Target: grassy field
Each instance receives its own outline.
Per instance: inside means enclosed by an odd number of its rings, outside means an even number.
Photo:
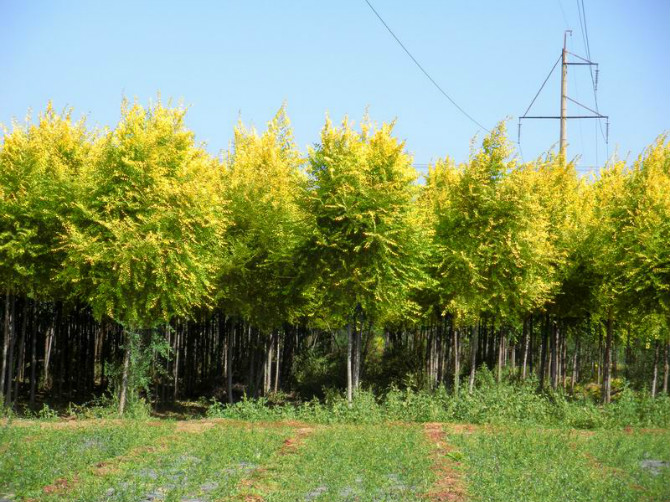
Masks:
[[[65,501],[203,502],[208,501],[407,501],[430,500],[453,501],[670,501],[670,430],[617,430],[586,431],[429,424],[318,425],[295,422],[246,422],[227,420],[155,421],[81,421],[65,422],[13,421],[0,427],[0,500]]]

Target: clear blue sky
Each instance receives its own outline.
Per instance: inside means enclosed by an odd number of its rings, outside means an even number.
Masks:
[[[298,143],[303,150],[317,139],[327,111],[336,122],[346,114],[358,121],[368,105],[371,117],[379,122],[397,118],[396,132],[420,165],[449,154],[458,161],[467,159],[471,139],[479,130],[438,92],[402,51],[363,0],[323,1],[95,1],[85,2],[0,0],[0,118],[1,124],[43,109],[50,98],[58,109],[69,105],[93,126],[116,124],[123,95],[146,103],[160,91],[164,99],[171,97],[189,106],[188,123],[213,154],[227,148],[237,118],[262,128],[285,100]],[[559,55],[565,28],[574,30],[568,46],[572,52],[585,55],[576,0],[492,1],[371,1],[381,15],[437,82],[466,110],[489,129],[507,116],[510,136],[516,142],[517,116],[523,113]],[[670,125],[670,2],[666,0],[584,0],[592,59],[600,63],[599,111],[610,116],[610,152],[636,155]],[[573,121],[568,124],[569,156],[581,155],[581,166],[591,166],[605,159],[605,144],[593,121]],[[557,144],[559,121],[526,121],[521,146],[526,160]],[[570,67],[569,95],[593,107],[591,80],[585,67]],[[539,114],[559,114],[559,74],[557,70],[532,110]],[[569,105],[569,113],[578,113],[576,105]]]

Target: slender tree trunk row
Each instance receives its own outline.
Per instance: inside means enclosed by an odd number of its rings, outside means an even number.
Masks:
[[[500,324],[491,316],[483,317],[469,326],[456,326],[454,316],[439,314],[423,327],[375,330],[359,310],[346,328],[346,345],[335,334],[298,325],[287,325],[265,331],[246,321],[218,312],[196,316],[190,320],[178,319],[154,332],[154,336],[162,336],[171,350],[168,357],[154,355],[151,365],[151,400],[157,407],[178,400],[212,394],[231,404],[241,395],[258,396],[291,389],[294,384],[294,357],[308,350],[317,350],[322,353],[347,350],[347,398],[352,400],[366,377],[366,363],[375,337],[382,337],[385,350],[422,351],[429,386],[445,385],[459,393],[462,372],[467,376],[467,392],[475,392],[477,368],[486,365],[499,381],[508,378],[526,379],[536,373],[541,389],[547,385],[575,392],[579,383],[593,375],[602,385],[603,401],[608,402],[612,394],[611,382],[617,371],[617,353],[621,351],[627,377],[631,375],[630,368],[645,350],[642,341],[635,340],[609,317],[605,324],[586,322],[578,326],[545,313],[528,316],[518,328]],[[131,394],[133,375],[132,354],[126,350],[127,340],[122,328],[111,321],[96,322],[89,309],[60,303],[38,302],[6,292],[0,305],[2,324],[2,352],[0,362],[0,394],[7,407],[20,401],[34,407],[45,399],[84,401],[114,385],[120,391],[120,409]],[[669,370],[669,342],[660,340],[652,345],[646,374],[653,394],[668,393]],[[540,320],[539,333],[535,333],[534,324]],[[615,343],[621,333],[624,344]],[[139,338],[148,339],[148,330]]]

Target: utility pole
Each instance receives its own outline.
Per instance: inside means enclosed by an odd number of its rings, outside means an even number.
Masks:
[[[567,155],[567,76],[568,62],[567,39],[568,32],[572,36],[572,30],[566,30],[564,33],[564,44],[562,52],[561,96],[560,131],[559,155],[563,162],[565,162]]]
[[[598,64],[580,56],[572,53],[567,50],[567,35],[572,33],[572,29],[564,31],[564,42],[561,56],[557,59],[548,75],[533,99],[523,115],[519,117],[518,130],[518,143],[520,143],[521,129],[521,121],[525,119],[556,119],[560,120],[560,129],[559,156],[565,164],[567,160],[567,120],[572,119],[606,119],[606,129],[605,142],[608,143],[609,137],[609,123],[608,116],[600,114],[598,110],[594,110],[582,104],[568,96],[567,91],[567,78],[568,66],[596,66],[596,76],[594,84],[594,94],[597,88]],[[528,113],[556,68],[559,62],[562,62],[561,87],[560,115],[545,115],[529,116]],[[567,109],[568,100],[593,114],[591,115],[567,115]],[[568,55],[574,56],[575,62],[568,62]]]

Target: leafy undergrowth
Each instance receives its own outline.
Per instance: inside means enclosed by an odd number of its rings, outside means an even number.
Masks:
[[[613,402],[605,406],[596,403],[592,397],[584,395],[569,396],[559,391],[538,393],[536,382],[530,381],[525,383],[493,382],[490,373],[483,370],[477,375],[481,382],[471,395],[466,391],[456,396],[441,387],[434,392],[392,389],[380,397],[368,391],[359,391],[351,407],[345,397],[337,393],[329,393],[324,401],[315,400],[299,403],[273,403],[265,398],[255,400],[244,399],[231,406],[215,402],[208,409],[208,417],[269,421],[276,420],[297,420],[322,424],[353,423],[381,423],[389,421],[418,422],[445,422],[460,423],[540,426],[585,429],[607,429],[627,427],[647,427],[670,428],[670,396],[659,396],[653,399],[647,394],[624,388],[616,395]]]
[[[666,431],[647,432],[601,431],[586,434],[578,431],[506,428],[451,433],[448,440],[460,449],[467,471],[468,491],[473,501],[498,501],[589,502],[664,501],[670,499],[670,433]]]

